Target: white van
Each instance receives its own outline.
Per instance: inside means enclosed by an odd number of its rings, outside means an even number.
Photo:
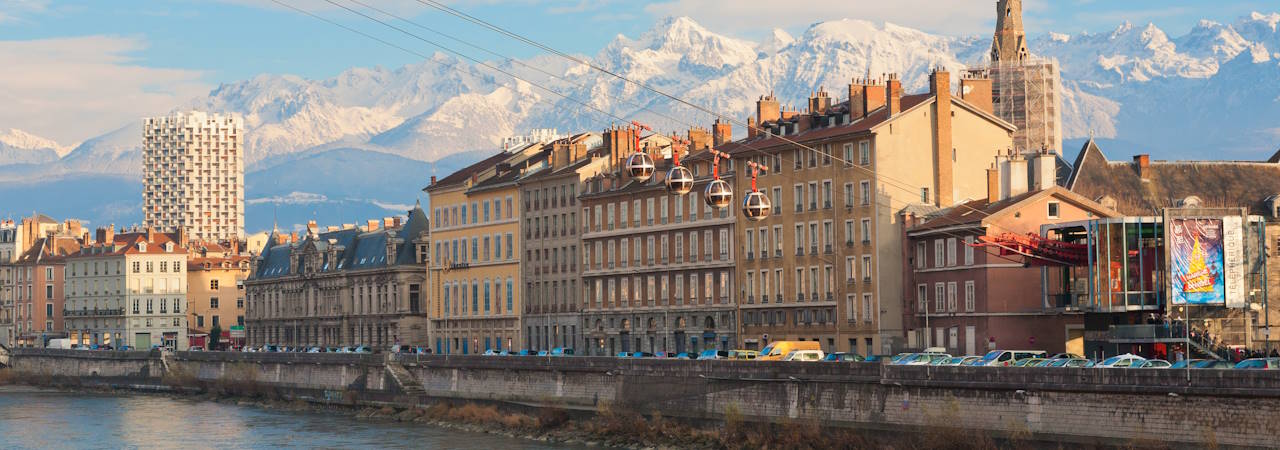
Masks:
[[[1041,350],[994,350],[989,352],[972,365],[977,366],[1009,366],[1018,360],[1032,358],[1046,358],[1048,352]]]
[[[793,350],[786,355],[782,360],[785,361],[803,361],[807,362],[814,361],[820,361],[825,357],[825,353],[821,350]]]

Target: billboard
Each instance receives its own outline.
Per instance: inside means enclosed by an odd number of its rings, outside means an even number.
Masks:
[[[1199,305],[1214,304],[1225,304],[1226,298],[1223,222],[1221,218],[1173,218],[1168,225],[1168,249],[1170,256],[1171,303]]]

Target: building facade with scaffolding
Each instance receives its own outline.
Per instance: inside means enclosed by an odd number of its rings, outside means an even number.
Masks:
[[[998,117],[1017,126],[1013,136],[1014,150],[1025,153],[1043,150],[1051,150],[1060,156],[1062,152],[1061,85],[1059,68],[1056,61],[1035,58],[1010,61],[994,61],[987,70],[987,75],[993,82],[993,108]]]

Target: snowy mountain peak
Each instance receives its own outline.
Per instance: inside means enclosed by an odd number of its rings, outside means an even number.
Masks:
[[[54,150],[61,157],[71,150],[72,147],[65,147],[50,139],[39,136],[15,128],[11,128],[6,131],[0,129],[0,145],[19,150]]]
[[[1276,13],[1264,14],[1256,11],[1251,13],[1247,18],[1251,21],[1268,24],[1274,32],[1280,29],[1280,13]]]
[[[779,28],[774,28],[770,34],[757,48],[758,54],[763,57],[773,54],[795,42],[795,38],[786,31]]]

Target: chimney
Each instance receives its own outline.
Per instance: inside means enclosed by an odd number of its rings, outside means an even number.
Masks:
[[[604,131],[604,143],[609,155],[609,165],[615,171],[622,170],[626,159],[635,150],[634,136],[635,138],[635,130],[630,128],[622,128],[614,126]]]
[[[289,237],[289,242],[292,243],[298,242],[298,237],[297,232],[292,232]]]
[[[857,78],[853,78],[848,86],[848,102],[850,121],[855,121],[865,116],[865,90],[866,88],[865,81]]]
[[[436,183],[437,179],[438,178],[434,175],[433,174],[430,178],[430,184],[433,185]]]
[[[146,242],[150,243],[155,241],[154,237],[155,231],[154,227],[148,226],[145,231]]]
[[[366,231],[370,232],[378,230],[380,220],[374,219],[368,219],[366,225]]]
[[[393,218],[393,226],[398,228],[403,224],[401,216],[397,216]]]
[[[747,130],[748,138],[754,138],[757,134],[757,124],[754,117],[748,117],[747,122]]]
[[[710,147],[712,143],[712,134],[702,127],[691,127],[688,132],[688,139],[690,143],[690,152],[705,149]]]
[[[1022,155],[1011,151],[1005,163],[1007,168],[1002,175],[1002,185],[1008,189],[1002,193],[1002,198],[1007,198],[1023,194],[1028,190],[1027,182],[1028,178],[1027,169],[1027,161]]]
[[[1035,156],[1032,162],[1032,187],[1036,190],[1042,190],[1051,188],[1056,186],[1056,155],[1054,152],[1042,149]]]
[[[395,227],[396,225],[395,221],[390,217],[384,217],[382,223],[382,224],[383,229],[390,229]]]
[[[1141,180],[1146,181],[1150,180],[1150,159],[1148,154],[1141,154],[1133,156],[1134,165],[1135,169]]]
[[[901,83],[897,78],[896,74],[890,74],[885,86],[885,101],[888,107],[889,117],[899,114],[901,110]]]
[[[884,87],[878,81],[872,80],[865,80],[865,84],[862,87],[862,112],[864,116],[877,109],[885,105],[885,96],[886,92]]]
[[[315,220],[311,220],[307,222],[306,228],[308,234],[313,236],[317,234],[319,230],[319,228]]]
[[[96,231],[95,241],[99,244],[110,244],[114,239],[114,224],[112,224],[107,227],[99,227]]]
[[[712,132],[713,136],[712,141],[712,145],[716,146],[720,146],[728,142],[732,141],[732,125],[726,121],[717,118],[713,125]]]
[[[188,247],[189,239],[188,234],[185,226],[178,226],[177,229],[177,245],[184,248]]]
[[[930,93],[934,95],[936,99],[934,104],[933,125],[936,138],[933,157],[935,166],[934,179],[938,206],[945,207],[951,204],[953,200],[954,190],[953,184],[954,178],[953,165],[956,151],[952,141],[952,108],[949,71],[941,70],[935,70],[930,76]]]
[[[775,99],[771,91],[767,96],[761,96],[757,102],[757,124],[763,124],[769,122],[778,120],[781,116],[781,111],[779,102]]]
[[[968,72],[966,76],[961,79],[960,96],[964,101],[990,114],[994,114],[992,91],[992,80],[987,77],[985,73],[976,70]]]
[[[571,153],[570,144],[564,139],[555,141],[551,145],[551,164],[552,170],[557,170],[569,166],[573,160]]]
[[[987,199],[988,203],[994,203],[1002,200],[1000,182],[1000,167],[998,162],[990,168],[986,169],[987,179]]]
[[[825,114],[831,106],[830,98],[827,92],[820,86],[818,91],[809,97],[808,113],[815,115]]]

